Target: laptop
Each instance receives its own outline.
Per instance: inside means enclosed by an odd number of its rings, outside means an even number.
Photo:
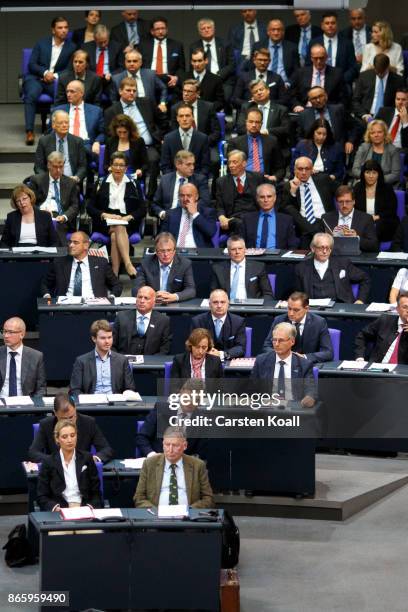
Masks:
[[[359,237],[355,236],[333,236],[334,242],[333,255],[338,256],[355,256],[361,254],[360,245],[360,241]]]

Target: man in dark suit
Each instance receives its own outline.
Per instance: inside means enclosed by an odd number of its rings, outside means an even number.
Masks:
[[[275,326],[272,332],[272,340],[273,350],[257,356],[250,377],[255,384],[257,390],[261,389],[279,396],[280,402],[284,404],[291,400],[300,402],[303,407],[311,408],[315,405],[317,391],[313,375],[313,363],[301,357],[292,351],[296,341],[296,327],[288,322],[282,322]]]
[[[307,60],[309,47],[311,40],[321,35],[323,31],[317,26],[311,24],[311,12],[308,10],[294,10],[293,13],[297,23],[295,24],[288,25],[285,30],[285,39],[295,44],[298,49],[300,63],[303,66]]]
[[[355,200],[353,190],[350,186],[345,185],[341,185],[336,191],[335,195],[338,212],[334,211],[326,213],[322,216],[322,220],[326,228],[334,236],[340,236],[359,237],[359,244],[362,252],[378,252],[379,248],[376,232],[375,224],[373,220],[372,215],[355,209]]]
[[[89,69],[89,57],[87,52],[79,48],[72,56],[72,67],[70,67],[59,75],[57,92],[54,104],[57,107],[67,103],[66,88],[69,83],[74,80],[80,80],[83,84],[85,89],[84,94],[84,103],[99,105],[102,91],[102,79]]]
[[[239,23],[230,27],[228,35],[228,42],[231,46],[233,50],[236,67],[239,70],[241,62],[248,60],[252,57],[253,46],[258,42],[263,42],[267,44],[268,39],[266,27],[265,23],[257,20],[257,11],[253,9],[242,9],[241,13],[243,20]]]
[[[267,69],[270,62],[270,51],[266,48],[260,48],[254,51],[252,60],[255,67],[248,70],[240,72],[237,80],[232,98],[232,101],[235,107],[240,108],[251,98],[251,86],[254,81],[261,81],[267,85],[269,92],[269,99],[279,104],[286,105],[289,101],[285,85],[281,77],[277,74]]]
[[[272,290],[266,272],[265,264],[258,261],[247,260],[245,256],[246,247],[245,242],[240,236],[232,236],[227,240],[227,245],[229,260],[214,264],[210,286],[211,290],[218,289],[223,289],[227,294],[231,300],[234,299],[242,300],[254,298],[264,298],[268,301],[273,298]]]
[[[92,394],[96,393],[109,394],[122,393],[129,390],[134,392],[135,386],[132,371],[126,356],[112,351],[113,335],[111,327],[108,321],[102,319],[93,322],[90,329],[91,338],[95,345],[95,349],[83,355],[77,357],[74,363],[70,383],[70,393],[75,397],[81,394]]]
[[[375,117],[377,119],[381,119],[387,124],[392,142],[393,145],[400,149],[408,150],[408,90],[405,88],[398,88],[396,92],[394,106],[384,106],[380,108]]]
[[[143,66],[154,70],[159,78],[165,83],[171,95],[178,96],[180,89],[180,82],[183,77],[185,69],[185,60],[184,51],[182,43],[168,37],[168,23],[166,18],[162,17],[156,17],[151,21],[150,28],[150,36],[140,42],[139,49],[143,57]]]
[[[111,39],[109,30],[105,25],[98,23],[94,29],[94,40],[83,44],[82,49],[87,52],[89,56],[89,63],[90,69],[96,73],[103,81],[103,90],[109,96],[111,89],[111,82],[113,73],[124,68],[124,59],[121,45],[117,42]]]
[[[292,249],[297,247],[298,241],[295,234],[295,230],[292,218],[288,215],[282,214],[275,211],[276,195],[276,190],[273,185],[265,183],[258,186],[256,190],[256,199],[259,210],[255,212],[246,213],[242,218],[243,226],[243,235],[247,248],[285,249],[289,248]]]
[[[289,93],[291,98],[291,106],[294,112],[299,113],[303,111],[308,101],[308,93],[312,87],[318,86],[324,88],[327,93],[328,101],[334,104],[347,102],[347,95],[345,95],[345,85],[343,77],[343,71],[339,68],[327,65],[327,53],[325,47],[319,44],[314,44],[310,49],[310,57],[312,65],[306,66],[298,70],[293,77],[291,88]]]
[[[69,28],[67,20],[62,17],[57,17],[52,20],[51,27],[52,35],[40,40],[34,47],[31,54],[28,66],[28,73],[25,77],[23,86],[24,96],[25,125],[26,133],[26,145],[33,145],[35,141],[34,132],[34,128],[36,105],[37,99],[43,93],[47,93],[53,100],[54,96],[54,81],[58,78],[58,74],[67,68],[70,59],[72,54],[75,50],[75,44],[67,39]],[[53,47],[59,50],[59,53],[53,53]]]
[[[335,209],[333,201],[337,183],[322,173],[313,176],[313,165],[312,160],[306,157],[300,157],[295,161],[294,170],[294,178],[285,184],[282,195],[281,211],[292,216],[297,232],[301,239],[301,248],[307,248],[313,235],[324,230],[324,225],[321,220],[323,214]]]
[[[253,51],[267,46],[270,52],[271,60],[269,68],[272,72],[277,73],[281,76],[286,85],[290,84],[294,73],[299,66],[299,60],[298,51],[296,45],[284,39],[285,29],[283,22],[278,19],[273,19],[268,22],[267,30],[268,40],[266,45],[260,42],[256,43],[253,48]]]
[[[125,70],[112,75],[112,82],[119,98],[119,89],[121,81],[126,77],[135,79],[137,83],[137,89],[138,97],[145,97],[151,100],[152,103],[158,103],[158,107],[162,112],[166,112],[167,108],[167,87],[160,78],[156,75],[155,71],[147,68],[141,68],[143,59],[141,53],[136,50],[132,50],[125,53]]]
[[[49,211],[56,223],[56,230],[60,246],[67,246],[66,233],[74,228],[79,210],[79,196],[77,184],[70,178],[63,175],[64,165],[64,156],[56,150],[48,155],[47,162],[47,172],[41,172],[40,174],[32,175],[27,181],[28,186],[33,190],[36,196],[36,205],[42,210]]]
[[[123,21],[111,28],[111,39],[119,43],[124,53],[128,52],[140,45],[141,41],[149,36],[149,25],[147,21],[139,17],[139,10],[130,9],[122,11]]]
[[[397,311],[398,317],[393,314],[386,313],[370,323],[358,333],[355,339],[355,355],[357,360],[365,359],[377,363],[403,364],[408,365],[408,293],[401,291],[397,298]],[[369,349],[369,355],[366,354]]]
[[[350,26],[342,30],[340,34],[349,40],[353,45],[355,55],[357,63],[361,65],[364,48],[366,44],[370,43],[371,39],[371,28],[366,23],[366,18],[364,9],[353,9],[349,11],[349,18]]]
[[[174,171],[174,165],[173,161],[177,152],[183,149],[194,153],[195,159],[195,167],[198,173],[208,176],[210,168],[210,161],[208,137],[194,128],[194,117],[191,105],[184,103],[178,106],[176,118],[179,128],[170,132],[165,135],[162,145],[160,167],[163,174]]]
[[[208,207],[200,206],[198,202],[199,196],[197,187],[191,183],[185,183],[179,189],[179,198],[180,206],[167,211],[164,219],[160,227],[161,232],[170,232],[174,237],[179,248],[209,248],[213,247],[212,238],[217,231],[216,222],[215,209]]]
[[[312,364],[325,362],[333,360],[333,348],[326,320],[321,316],[314,314],[309,311],[309,299],[306,293],[300,292],[293,292],[288,299],[287,313],[278,316],[274,318],[272,325],[266,337],[262,348],[262,352],[267,352],[273,350],[272,336],[274,328],[281,322],[288,322],[295,326],[297,332],[293,349],[300,357],[302,357]]]
[[[200,98],[200,85],[198,81],[194,79],[187,79],[183,82],[182,91],[183,101],[172,106],[171,111],[171,129],[178,129],[177,116],[177,111],[179,106],[183,103],[190,104],[193,109],[194,121],[197,130],[207,135],[209,140],[209,146],[218,148],[218,143],[221,139],[221,130],[219,122],[215,112],[213,103]]]
[[[208,58],[206,52],[200,47],[192,50],[191,55],[190,62],[192,69],[184,75],[184,80],[194,79],[198,81],[200,86],[200,98],[208,102],[213,103],[214,111],[218,112],[223,109],[225,101],[224,96],[223,83],[221,77],[212,73],[208,68]]]
[[[46,377],[42,352],[23,345],[23,340],[26,333],[26,327],[24,321],[18,317],[12,317],[4,322],[2,330],[4,346],[0,348],[0,397],[4,398],[18,396],[42,396],[46,394]]]
[[[329,298],[338,302],[362,304],[368,301],[370,282],[368,275],[352,264],[349,259],[342,257],[332,257],[334,242],[333,238],[330,234],[318,233],[313,236],[310,246],[313,256],[295,266],[295,284],[296,290],[305,292],[312,298]],[[353,296],[352,284],[358,284],[358,297]]]
[[[374,117],[381,107],[386,106],[393,106],[395,102],[396,91],[405,86],[403,77],[389,70],[390,65],[390,61],[387,55],[381,53],[376,55],[373,62],[374,70],[370,69],[360,73],[360,75],[356,82],[352,100],[352,109],[355,115],[367,123]]]
[[[327,12],[322,16],[321,27],[323,34],[317,37],[312,40],[310,46],[316,44],[320,44],[324,46],[328,55],[327,63],[331,66],[339,68],[343,71],[344,81],[350,86],[358,75],[359,67],[356,61],[353,44],[346,38],[338,35],[337,13],[333,12]]]
[[[113,272],[109,262],[103,257],[89,256],[88,253],[90,241],[88,236],[83,231],[72,233],[69,243],[69,256],[54,259],[50,266],[46,276],[41,282],[41,295],[49,299],[51,295],[60,296],[81,296],[85,298],[94,297],[106,297],[109,293],[119,297],[123,287]]]
[[[194,317],[191,322],[191,329],[202,328],[209,330],[214,341],[214,347],[209,353],[219,357],[223,361],[237,358],[244,357],[246,348],[245,318],[229,313],[229,300],[227,292],[221,289],[214,289],[211,293],[209,299],[209,304],[210,312],[201,314]]]
[[[95,447],[95,454],[93,457],[95,461],[101,461],[105,463],[112,459],[113,455],[113,451],[108,442],[96,423],[93,417],[77,413],[75,406],[68,394],[64,393],[58,393],[54,399],[53,415],[43,418],[40,422],[38,430],[28,451],[28,457],[30,461],[40,463],[48,456],[52,454],[58,450],[54,436],[54,430],[56,423],[60,420],[69,421],[76,424],[78,437],[76,449],[90,452],[91,446]]]
[[[78,183],[84,179],[87,173],[86,151],[83,139],[69,133],[69,116],[67,112],[59,110],[53,113],[52,118],[52,132],[44,135],[39,140],[35,155],[34,170],[36,174],[47,171],[47,162],[48,156],[51,152],[58,151],[64,155],[64,174]]]
[[[262,173],[246,171],[246,166],[247,160],[244,151],[235,150],[228,153],[228,164],[229,174],[221,177],[216,180],[216,209],[221,229],[230,233],[238,234],[242,234],[242,218],[245,213],[257,210],[256,203],[256,187],[266,181]]]
[[[247,112],[246,125],[246,134],[232,139],[228,143],[228,151],[239,150],[243,151],[247,158],[247,168],[251,171],[260,172],[267,179],[276,183],[281,181],[284,177],[285,173],[285,166],[276,137],[267,135],[261,133],[263,118],[263,112],[257,108],[250,107]]]
[[[156,454],[146,459],[143,465],[134,497],[135,507],[144,508],[156,507],[160,505],[177,504],[187,505],[196,508],[212,508],[214,504],[211,486],[208,479],[208,474],[204,461],[184,454],[187,448],[187,440],[181,428],[174,429],[168,428],[163,435],[163,453]],[[185,488],[180,486],[184,479]],[[170,467],[175,464],[175,468]]]
[[[147,285],[153,288],[156,292],[156,302],[165,304],[177,301],[183,301],[194,298],[196,293],[191,261],[186,258],[176,254],[176,242],[173,236],[169,233],[163,233],[157,235],[155,242],[155,248],[156,254],[152,256],[148,255],[142,259],[137,269],[137,274],[133,292],[134,293],[141,287]]]
[[[170,319],[165,315],[153,310],[155,302],[155,291],[150,287],[144,286],[138,289],[136,300],[136,310],[119,311],[116,316],[113,328],[113,349],[124,354],[141,355],[168,354],[170,350],[171,335],[170,330]]]
[[[209,207],[210,203],[210,197],[208,187],[208,178],[201,174],[195,173],[195,155],[189,151],[182,150],[177,152],[174,159],[175,171],[167,173],[162,176],[151,205],[151,213],[156,216],[162,221],[165,219],[166,211],[176,208],[180,205],[179,198],[179,190],[180,186],[186,183],[191,183],[196,186],[199,194],[199,206]]]

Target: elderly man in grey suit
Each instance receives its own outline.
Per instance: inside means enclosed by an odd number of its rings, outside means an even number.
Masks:
[[[135,79],[137,86],[137,93],[138,97],[144,97],[148,98],[153,102],[160,100],[158,107],[162,112],[167,112],[167,107],[166,103],[167,95],[167,87],[157,75],[155,71],[147,68],[141,68],[143,59],[141,53],[136,50],[130,50],[125,55],[125,70],[112,75],[112,82],[116,90],[117,98],[119,100],[119,89],[121,81],[126,77]]]
[[[29,347],[24,346],[23,341],[26,331],[26,327],[24,322],[21,318],[13,317],[4,322],[2,331],[5,346],[0,348],[0,397],[4,398],[9,397],[26,395],[33,396],[41,396],[46,394],[46,377],[42,353]]]
[[[74,364],[70,384],[71,395],[102,393],[102,394],[121,393],[127,390],[135,391],[135,386],[132,371],[126,356],[111,351],[113,340],[112,330],[108,321],[102,319],[93,322],[90,329],[91,338],[95,345],[95,349],[77,358]]]

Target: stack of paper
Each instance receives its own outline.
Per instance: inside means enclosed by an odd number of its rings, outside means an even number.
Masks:
[[[139,393],[131,390],[126,390],[121,394],[80,394],[78,398],[80,404],[106,404],[110,402],[143,401]]]
[[[119,462],[123,464],[126,469],[141,469],[143,466],[144,462],[146,458],[144,457],[140,457],[142,458],[135,458],[125,459]]]
[[[92,298],[85,298],[84,303],[88,305],[110,305],[111,303],[109,299],[105,297],[96,297]]]
[[[57,304],[62,305],[60,304],[67,305],[77,305],[82,303],[82,297],[80,296],[59,296],[57,299]]]
[[[92,520],[94,517],[94,513],[93,509],[88,506],[82,506],[78,507],[66,508],[61,508],[60,512],[64,520]]]
[[[33,405],[33,402],[30,396],[10,396],[12,397],[7,397],[3,398],[3,401],[7,404],[5,405],[9,406]]]
[[[367,364],[369,362],[362,360],[357,361],[349,360],[343,360],[337,369],[344,370],[342,369],[359,370],[363,370]]]
[[[392,372],[397,366],[397,364],[385,363],[380,363],[374,362],[372,363],[371,363],[368,369],[371,370],[390,372]]]
[[[395,252],[383,251],[385,252],[381,252],[377,255],[377,259],[382,260],[407,260],[408,258],[408,253],[404,252]]]
[[[366,311],[369,312],[386,312],[393,309],[393,305],[388,303],[380,303],[372,302],[367,306]]]
[[[209,308],[209,299],[203,299],[200,305],[201,308]]]
[[[251,358],[236,358],[231,360],[230,362],[230,366],[237,367],[241,367],[245,368],[249,367],[253,368],[255,361],[255,357]]]
[[[12,247],[12,252],[15,253],[34,253],[38,252],[42,253],[57,254],[57,248],[55,247],[50,247],[30,246],[32,247],[26,246],[15,246],[17,247]]]
[[[282,254],[282,257],[285,258],[297,259],[301,259],[305,258],[306,254],[304,253],[300,253],[290,250],[292,251],[286,251],[288,252]]]
[[[180,519],[189,516],[188,506],[184,504],[180,505],[158,505],[158,518],[171,519]]]
[[[109,218],[105,220],[108,227],[111,226],[115,226],[120,225],[127,226],[129,222],[123,219],[109,219]]]
[[[321,307],[326,307],[330,306],[333,302],[334,301],[329,298],[322,298],[318,299],[309,299],[309,306],[312,307],[318,307],[323,306]]]
[[[46,406],[53,406],[54,404],[54,396],[44,397],[43,395],[42,400],[43,404]]]
[[[115,297],[114,301],[115,305],[135,305],[136,301],[136,298],[134,297]]]

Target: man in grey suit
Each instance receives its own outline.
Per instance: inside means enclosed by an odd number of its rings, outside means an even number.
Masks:
[[[5,346],[0,348],[0,397],[4,398],[9,397],[26,395],[33,396],[41,396],[46,394],[46,377],[42,353],[29,347],[24,346],[23,341],[26,331],[26,327],[24,321],[18,317],[12,317],[4,322],[2,332]]]
[[[101,394],[122,393],[126,390],[135,390],[135,386],[132,371],[126,356],[111,351],[113,340],[113,334],[109,322],[102,319],[93,322],[90,330],[91,338],[95,345],[95,349],[77,358],[74,364],[70,384],[70,391],[75,397],[81,394],[103,393]]]

